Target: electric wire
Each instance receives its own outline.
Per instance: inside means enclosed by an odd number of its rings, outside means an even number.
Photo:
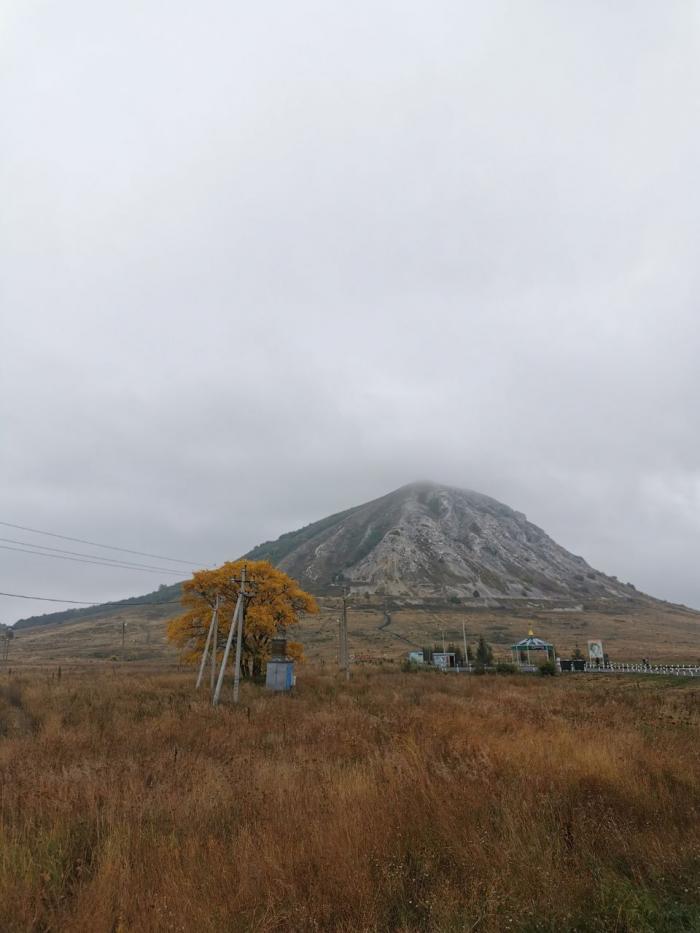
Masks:
[[[124,553],[193,566],[205,566],[204,562],[184,560],[116,546],[109,545],[75,537],[68,536],[52,532],[40,530],[17,524],[10,523],[5,521],[0,521],[0,526],[8,527],[36,534],[48,536],[74,542],[81,543],[100,548],[118,551]]]
[[[67,599],[50,598],[46,597],[34,596],[23,594],[0,592],[0,596],[15,598],[27,599],[57,603],[61,603],[90,606],[98,604],[92,602]]]
[[[170,568],[163,568],[130,561],[123,559],[111,558],[91,553],[77,552],[62,548],[56,548],[24,541],[0,537],[0,542],[16,545],[26,548],[37,549],[42,552],[46,551],[70,555],[83,558],[94,559],[102,564],[110,566],[116,566],[122,569],[126,567],[137,569],[143,569],[159,571],[170,573],[183,574],[185,570],[174,570]],[[48,554],[46,556],[52,556]]]
[[[36,556],[40,556],[82,563],[127,570],[134,570],[151,573],[155,571],[158,572],[182,576],[183,571],[166,568],[162,568],[132,565],[115,563],[111,563],[101,560],[97,560],[85,559],[81,557],[72,557],[62,554],[44,553],[40,551],[16,547],[4,544],[0,544],[0,549],[30,554]]]
[[[100,602],[53,598],[23,594],[0,592],[0,597],[18,598],[56,603],[60,603],[87,606],[92,606],[106,609],[120,607],[129,608],[133,606],[147,606],[156,607],[162,605],[181,604],[181,599],[171,600],[164,600],[156,602],[129,600],[116,600],[112,602]]]

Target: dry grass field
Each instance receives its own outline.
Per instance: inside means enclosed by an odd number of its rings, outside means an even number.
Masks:
[[[697,663],[700,659],[700,613],[659,603],[625,609],[570,611],[536,609],[467,611],[454,608],[437,610],[392,608],[388,625],[381,603],[369,606],[363,599],[351,601],[348,624],[351,651],[358,657],[401,659],[411,649],[441,643],[443,631],[447,642],[461,644],[464,621],[469,642],[474,645],[482,633],[493,646],[496,659],[509,659],[509,646],[526,635],[531,623],[537,634],[553,642],[561,655],[566,658],[577,644],[585,653],[587,639],[602,638],[612,660],[637,663],[644,656],[658,663]],[[100,664],[112,658],[122,660],[122,622],[126,623],[124,659],[136,662],[177,662],[177,652],[165,640],[165,620],[181,611],[177,605],[156,605],[105,612],[96,617],[18,630],[11,648],[10,664],[89,662]],[[295,636],[303,642],[308,659],[331,662],[337,654],[339,600],[323,598],[320,615],[304,618]]]
[[[660,604],[607,611],[595,610],[577,611],[532,609],[467,611],[455,609],[401,609],[391,612],[389,625],[378,607],[366,608],[357,600],[349,614],[350,647],[359,655],[368,654],[388,658],[398,658],[414,648],[441,644],[443,632],[447,643],[462,644],[462,625],[464,621],[468,642],[474,646],[482,633],[492,646],[497,659],[510,660],[510,645],[527,636],[529,625],[533,626],[536,634],[552,642],[563,657],[568,657],[577,644],[585,653],[587,639],[602,638],[612,660],[629,662],[648,657],[658,663],[700,663],[700,613]],[[333,658],[336,652],[338,607],[325,599],[320,620],[311,617],[301,624],[301,638],[310,657]]]
[[[191,673],[159,672],[109,664],[86,671],[33,669],[0,678],[0,930],[13,931],[376,931],[699,931],[700,919],[700,683],[656,679],[400,673],[394,665],[355,672],[349,685],[328,670],[304,666],[293,696],[269,695],[253,684],[244,684],[241,706],[210,709],[206,695],[194,693]]]

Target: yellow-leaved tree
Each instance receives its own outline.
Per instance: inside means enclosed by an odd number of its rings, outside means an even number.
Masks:
[[[266,561],[251,561],[239,560],[227,562],[215,569],[198,571],[183,586],[182,602],[186,612],[168,622],[167,633],[169,640],[182,650],[183,659],[194,663],[200,659],[204,648],[213,609],[219,597],[218,632],[219,657],[223,651],[239,592],[242,568],[246,567],[246,590],[248,595],[242,650],[242,676],[258,675],[269,654],[270,640],[298,623],[302,613],[318,613],[318,607],[314,598],[303,590],[296,581]],[[287,649],[290,656],[301,659],[303,655],[302,645],[288,641]]]

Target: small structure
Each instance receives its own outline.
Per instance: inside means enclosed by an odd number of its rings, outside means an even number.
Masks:
[[[294,667],[294,662],[290,660],[271,660],[267,662],[266,677],[266,689],[274,691],[288,691],[293,687],[295,682]]]
[[[432,665],[442,670],[456,669],[457,665],[455,652],[433,652],[432,657]]]
[[[554,645],[535,636],[531,627],[526,638],[511,646],[513,661],[518,667],[534,669],[547,661],[555,662],[555,652]]]
[[[453,651],[445,651],[445,652],[417,650],[409,652],[406,657],[409,664],[431,666],[443,671],[451,670],[456,671],[460,671],[460,665],[457,653]]]
[[[266,674],[266,689],[274,691],[288,691],[295,685],[294,663],[292,659],[287,656],[287,641],[285,637],[277,637],[272,639],[271,646],[271,656],[267,663]]]

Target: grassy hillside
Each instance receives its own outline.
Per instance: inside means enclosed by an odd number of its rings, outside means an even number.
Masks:
[[[525,636],[531,623],[536,633],[553,642],[564,657],[578,644],[585,652],[587,639],[601,637],[612,660],[629,661],[647,657],[660,662],[700,660],[700,614],[661,603],[638,607],[631,611],[621,606],[575,612],[538,609],[466,611],[455,607],[413,608],[389,602],[389,620],[384,613],[384,600],[351,599],[348,620],[351,652],[362,660],[399,659],[412,648],[441,643],[444,631],[445,641],[461,644],[464,621],[469,642],[475,643],[481,633],[493,645],[497,657],[507,658],[510,644]],[[165,638],[165,622],[179,611],[179,603],[164,602],[145,605],[134,604],[48,626],[29,627],[18,631],[10,649],[10,664],[91,662],[112,658],[168,664],[178,657]],[[320,615],[303,619],[296,636],[302,641],[309,659],[330,662],[336,657],[339,602],[337,598],[323,598]],[[121,623],[125,623],[123,653]]]
[[[259,544],[244,556],[252,560],[266,560],[276,565],[296,549],[310,541],[316,536],[340,524],[346,518],[357,510],[353,508],[332,515],[291,532],[285,533],[275,540]]]
[[[550,931],[690,933],[700,928],[700,690],[693,682],[597,678],[453,677],[372,670],[346,684],[334,676],[306,670],[293,697],[273,696],[245,683],[240,707],[213,709],[185,675],[114,672],[103,668],[93,674],[52,676],[44,672],[3,680],[0,689],[0,772],[4,776],[0,817],[0,897],[4,933],[32,930],[97,931],[285,931],[289,930],[382,931]]]
[[[169,585],[161,585],[158,590],[142,596],[138,596],[112,602],[103,603],[92,606],[48,613],[40,616],[34,616],[18,620],[13,626],[16,631],[38,626],[53,625],[74,621],[101,618],[141,606],[166,605],[172,606],[180,604],[181,583]]]

